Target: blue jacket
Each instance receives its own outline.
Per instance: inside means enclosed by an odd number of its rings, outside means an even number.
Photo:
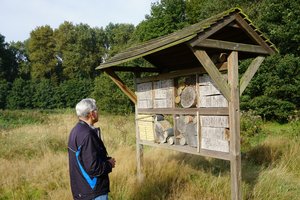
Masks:
[[[98,135],[99,130],[90,126],[86,123],[80,120],[72,130],[69,137],[68,147],[69,163],[69,168],[71,188],[74,199],[79,200],[89,200],[101,195],[109,193],[109,179],[108,175],[112,170],[112,166],[108,161],[107,152],[105,147],[102,141]]]

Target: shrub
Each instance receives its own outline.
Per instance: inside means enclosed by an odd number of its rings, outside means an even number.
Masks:
[[[247,150],[257,143],[257,142],[263,138],[264,138],[265,134],[263,131],[262,127],[263,123],[262,119],[259,115],[255,115],[255,112],[253,111],[249,111],[247,112],[243,112],[241,115],[240,130],[241,130],[242,150]]]
[[[78,103],[82,98],[86,98],[89,97],[93,89],[93,80],[91,79],[72,79],[64,82],[59,86],[58,90],[55,95],[57,99],[57,107],[70,108],[74,108],[77,102]]]
[[[258,111],[256,113],[268,120],[275,120],[281,122],[287,122],[289,116],[297,109],[299,109],[300,91],[299,87],[300,79],[300,58],[290,54],[284,55],[277,55],[268,57],[263,63],[256,74],[251,81],[241,99],[241,110],[248,110],[250,109]],[[248,63],[248,61],[241,65],[242,72]]]
[[[9,85],[7,81],[3,79],[0,79],[0,109],[4,109],[6,106],[6,100],[9,89]]]
[[[107,75],[103,74],[100,75],[100,76],[95,79],[95,84],[94,89],[92,95],[92,97],[96,99],[100,109],[104,111],[109,113],[120,114],[132,113],[134,109],[134,105],[133,104],[127,96],[119,89],[117,85],[113,83]],[[126,75],[122,74],[121,75],[121,79],[124,80],[132,80],[132,77],[126,77]],[[127,84],[126,82],[127,87],[128,85],[132,87],[133,87],[133,84]]]
[[[263,117],[264,119],[269,120],[276,120],[280,122],[287,122],[289,117],[294,111],[296,108],[294,104],[288,101],[277,99],[272,98],[267,96],[260,96],[255,98],[249,101],[251,105],[250,108],[254,110],[255,108],[255,113]]]
[[[32,102],[33,100],[33,106],[34,108],[45,109],[51,109],[57,107],[55,103],[55,90],[56,88],[54,84],[52,84],[50,80],[48,80],[44,79],[34,84],[34,92]]]
[[[32,100],[33,92],[30,81],[22,80],[24,79],[19,78],[14,81],[12,85],[12,88],[9,93],[7,99],[7,107],[10,109],[17,109],[32,108]]]

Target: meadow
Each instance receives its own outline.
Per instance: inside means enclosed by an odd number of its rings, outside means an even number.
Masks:
[[[96,125],[101,127],[104,136],[104,140],[110,155],[116,158],[117,162],[116,167],[110,175],[111,179],[111,187],[110,200],[116,200],[217,200],[230,199],[230,163],[226,161],[149,147],[144,147],[144,179],[142,183],[138,182],[135,175],[136,169],[135,134],[134,115],[122,116],[101,114],[99,121]],[[68,136],[77,119],[73,111],[69,110],[39,111],[25,111],[0,111],[0,200],[9,199],[42,199],[65,200],[72,199],[69,184],[67,145]],[[294,121],[284,125],[273,122],[265,122],[247,117],[242,120],[242,177],[243,199],[264,200],[300,200],[300,121]]]

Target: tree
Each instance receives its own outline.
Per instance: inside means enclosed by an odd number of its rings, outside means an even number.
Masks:
[[[287,55],[283,56],[278,54],[274,56],[267,58],[259,69],[257,73],[251,81],[241,99],[241,109],[246,110],[253,109],[251,110],[256,110],[257,114],[258,114],[264,117],[268,120],[279,120],[283,122],[288,120],[288,117],[293,114],[293,111],[300,108],[300,58],[292,55]],[[243,64],[241,68],[245,67]]]
[[[146,19],[139,24],[136,29],[135,34],[135,40],[143,42],[151,39],[171,33],[177,30],[182,28],[188,24],[186,21],[186,1],[182,0],[161,0],[161,2],[157,2],[152,4],[151,9],[151,15],[146,15]]]
[[[55,91],[57,88],[51,81],[47,79],[43,79],[43,80],[33,82],[32,88],[33,86],[33,91],[32,102],[33,108],[46,109],[52,109],[57,107],[56,102],[57,104],[56,100]]]
[[[63,74],[65,79],[78,78],[94,78],[97,73],[95,69],[101,62],[104,55],[103,38],[102,30],[100,29],[95,30],[91,28],[86,24],[80,24],[75,26],[69,22],[65,22],[61,24],[57,30],[55,30],[56,50],[58,56],[62,66]]]
[[[257,9],[258,17],[257,22],[262,32],[269,36],[271,41],[277,46],[282,54],[293,54],[300,57],[300,32],[299,34],[300,26],[300,4],[298,0],[264,0],[261,4]]]
[[[31,63],[31,75],[33,79],[51,79],[55,82],[59,82],[59,76],[57,67],[59,67],[57,58],[55,52],[55,41],[53,35],[53,31],[50,26],[46,25],[46,26],[37,27],[35,30],[30,33],[29,46],[28,45],[29,51],[29,56]]]
[[[245,7],[247,11],[249,7],[248,4],[254,3],[252,2],[248,3],[247,1],[241,0],[217,0],[219,1],[204,0],[198,1],[200,0],[188,0],[186,4],[186,17],[189,24],[192,24],[197,23],[210,17],[217,14],[225,11],[231,8],[236,7]]]
[[[108,55],[108,57],[111,57],[115,55],[115,54],[128,47],[132,44],[132,41],[131,41],[133,33],[135,29],[134,25],[130,24],[115,24],[111,23],[105,27],[106,44],[105,45]]]
[[[5,43],[5,37],[0,34],[0,79],[4,79],[10,82],[13,82],[16,77],[18,72],[17,69],[17,63],[15,60],[15,55],[8,43]]]
[[[57,107],[70,108],[74,108],[77,102],[79,102],[82,98],[86,98],[89,97],[92,92],[93,88],[93,80],[89,79],[83,79],[77,78],[79,79],[72,79],[65,81],[59,85],[59,87],[56,92],[56,97],[57,101],[59,96],[59,102],[57,102]]]
[[[12,42],[10,45],[11,50],[14,52],[16,63],[17,61],[18,67],[18,77],[23,79],[26,80],[30,80],[31,78],[31,64],[29,59],[28,44],[28,40],[23,41],[25,42]]]
[[[28,81],[18,78],[13,82],[12,87],[7,97],[7,108],[12,109],[19,109],[32,108],[32,99],[33,93],[30,80]]]
[[[0,109],[2,109],[6,108],[6,102],[7,96],[9,89],[9,84],[6,80],[2,79],[0,79]]]

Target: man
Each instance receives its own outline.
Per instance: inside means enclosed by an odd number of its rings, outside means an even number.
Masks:
[[[82,99],[76,106],[76,113],[79,119],[79,121],[72,130],[69,137],[68,148],[70,180],[72,193],[75,200],[108,200],[109,184],[109,179],[108,175],[115,166],[115,159],[107,156],[107,151],[100,137],[100,129],[95,128],[94,125],[98,120],[98,112],[95,99],[88,98],[86,99]]]

